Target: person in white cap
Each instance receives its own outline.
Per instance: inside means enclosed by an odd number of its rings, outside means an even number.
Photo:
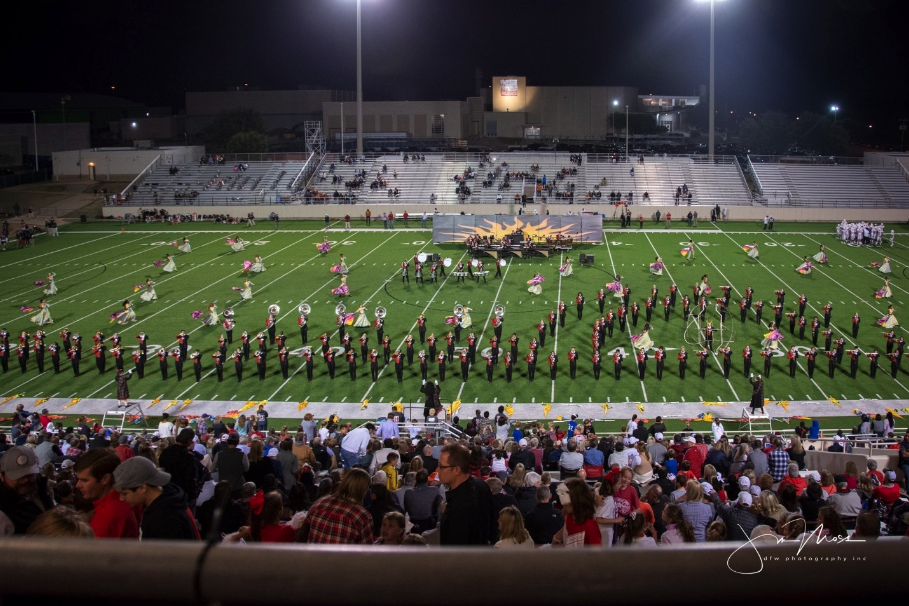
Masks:
[[[759,517],[752,512],[753,498],[749,491],[750,482],[746,476],[739,479],[740,492],[736,500],[730,503],[722,504],[714,492],[710,497],[716,507],[717,515],[726,525],[728,531],[727,540],[734,541],[748,541],[752,531],[759,523]],[[747,486],[743,487],[742,480],[746,480]]]
[[[0,459],[0,536],[6,534],[25,534],[28,528],[42,512],[54,506],[47,489],[46,479],[39,475],[38,460],[33,450],[25,446],[17,446],[6,451]]]

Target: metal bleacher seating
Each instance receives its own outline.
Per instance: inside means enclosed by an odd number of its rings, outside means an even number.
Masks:
[[[814,205],[834,206],[859,204],[873,206],[903,206],[909,204],[909,182],[898,167],[824,164],[795,164],[754,162],[753,167],[764,198],[771,204]]]

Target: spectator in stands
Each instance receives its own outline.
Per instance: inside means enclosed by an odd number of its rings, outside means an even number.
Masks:
[[[536,545],[547,545],[552,543],[554,535],[561,530],[563,523],[561,516],[552,505],[552,496],[549,486],[540,485],[535,492],[536,506],[525,516],[525,527]]]
[[[890,509],[900,496],[899,486],[895,484],[896,478],[896,472],[886,468],[883,473],[884,480],[882,485],[875,487],[872,492],[872,497],[879,499]]]
[[[337,492],[323,497],[316,501],[308,512],[306,521],[300,534],[306,538],[306,542],[324,544],[370,544],[374,543],[373,518],[363,505],[364,500],[370,485],[370,478],[366,471],[358,468],[346,469]]]
[[[880,535],[880,519],[876,512],[868,511],[863,511],[857,516],[855,529],[850,538],[868,541],[875,541]]]
[[[180,487],[170,481],[171,475],[157,468],[152,462],[143,457],[135,457],[120,464],[114,471],[114,488],[125,502],[132,507],[142,506],[141,534],[142,540],[159,539],[196,540],[200,538],[192,515],[189,509],[186,495]]]
[[[848,518],[855,518],[862,510],[862,503],[861,498],[857,492],[848,489],[848,485],[846,481],[842,481],[837,484],[837,492],[829,496],[827,502],[838,512],[841,517]]]
[[[491,491],[482,480],[469,475],[470,463],[470,455],[468,450],[460,444],[449,444],[443,448],[439,461],[438,469],[440,482],[448,487],[445,497],[446,503],[444,512],[441,517],[440,540],[441,545],[488,545],[496,531],[496,521]]]
[[[716,497],[716,493],[712,494],[714,504],[717,509],[717,517],[723,521],[728,529],[727,540],[740,541],[748,541],[752,531],[759,523],[759,519],[752,509],[753,502],[751,494],[747,491],[741,491],[734,502],[726,504],[721,503]]]
[[[753,465],[753,469],[756,477],[768,472],[769,468],[769,464],[768,455],[762,451],[763,445],[760,439],[755,439],[752,444],[752,448],[748,455],[748,461]]]
[[[113,489],[115,469],[122,463],[120,457],[109,449],[92,449],[78,459],[73,467],[76,480],[76,487],[86,501],[92,502],[93,513],[90,523],[96,538],[139,538],[139,523],[132,507],[122,500],[119,493]]]
[[[684,517],[692,526],[697,543],[706,541],[706,530],[708,525],[714,516],[714,509],[712,505],[706,501],[703,489],[700,483],[695,480],[689,480],[686,485],[685,494],[679,502]]]
[[[509,506],[500,511],[498,517],[498,527],[500,535],[500,540],[496,542],[495,547],[503,549],[533,549],[535,543],[526,529],[524,523],[523,518],[519,510],[513,506]]]
[[[789,455],[783,448],[782,439],[778,436],[773,438],[772,444],[773,448],[768,456],[769,462],[769,471],[775,482],[781,481],[786,475],[790,459]]]
[[[38,462],[33,450],[27,446],[16,446],[6,451],[0,459],[0,536],[5,529],[12,528],[12,534],[25,534],[28,528],[43,511],[52,507],[53,503],[47,487],[47,480],[39,475]]]

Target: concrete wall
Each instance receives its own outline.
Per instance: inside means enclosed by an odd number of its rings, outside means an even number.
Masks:
[[[468,134],[467,122],[468,108],[466,101],[406,101],[402,102],[363,102],[363,133],[390,132],[405,132],[416,138],[465,138]],[[341,132],[341,120],[342,102],[325,102],[322,107],[324,133],[328,139]],[[356,118],[357,106],[355,102],[344,102],[343,106],[344,120],[344,131],[348,133],[356,132],[357,122]],[[432,120],[434,115],[444,115],[444,134],[432,134]]]
[[[346,212],[355,218],[363,218],[366,208],[371,210],[374,218],[384,212],[393,211],[396,215],[406,210],[415,217],[425,211],[431,214],[435,208],[444,213],[493,214],[517,214],[518,206],[511,204],[470,204],[466,205],[392,204],[370,205],[360,203],[353,205],[320,205],[230,206],[179,206],[165,205],[161,207],[183,213],[196,211],[206,214],[220,214],[243,215],[251,211],[258,215],[276,212],[284,218],[322,218],[327,213],[334,217],[343,217]],[[812,211],[793,209],[780,209],[772,212],[777,224],[788,223],[787,227],[791,228],[793,223],[850,220],[881,221],[887,224],[909,221],[909,209],[902,210],[842,209],[831,213],[831,209],[820,209]],[[573,205],[563,204],[544,204],[528,205],[528,210],[536,209],[539,213],[561,214],[587,212],[599,212],[607,217],[606,229],[618,228],[618,222],[612,220],[613,206],[606,204],[590,204],[579,202]],[[634,217],[641,213],[648,218],[659,208],[662,214],[668,211],[675,215],[687,214],[688,209],[698,209],[700,217],[709,217],[709,207],[696,205],[689,207],[634,205],[630,208]],[[760,223],[767,212],[763,207],[729,207],[730,222],[725,227],[734,229],[736,221]],[[126,207],[121,207],[111,214],[119,215],[131,211]],[[685,223],[679,222],[676,227],[683,228]],[[678,208],[685,208],[684,214]],[[831,234],[835,230],[831,224]]]
[[[96,180],[107,180],[109,174],[112,180],[132,179],[148,166],[156,157],[161,156],[161,164],[182,164],[198,162],[204,153],[204,146],[190,146],[188,147],[162,148],[147,150],[141,150],[133,148],[113,149],[87,149],[64,152],[57,152],[53,154],[54,175],[58,178],[89,178],[89,162],[95,162]]]

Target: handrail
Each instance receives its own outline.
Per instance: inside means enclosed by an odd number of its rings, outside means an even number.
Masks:
[[[298,173],[292,181],[289,188],[293,192],[295,187],[298,181],[307,170],[310,166],[310,163],[315,155],[315,152],[312,152],[306,160]]]
[[[120,198],[125,198],[127,193],[130,189],[139,179],[148,174],[153,167],[157,165],[161,158],[160,154],[153,159],[151,163],[142,170],[120,193]]]
[[[0,539],[0,585],[8,603],[48,603],[88,594],[100,602],[123,601],[124,589],[119,583],[98,583],[99,566],[116,571],[120,579],[164,579],[168,582],[145,582],[130,592],[129,601],[134,604],[241,604],[257,606],[306,595],[306,602],[347,604],[368,601],[375,606],[414,606],[425,604],[427,595],[444,596],[443,603],[495,606],[515,602],[515,584],[495,581],[453,582],[451,575],[439,574],[421,576],[420,591],[377,591],[377,579],[387,578],[389,560],[401,570],[464,571],[466,561],[472,570],[494,570],[502,567],[503,551],[492,548],[409,548],[356,545],[207,544],[185,541],[90,540],[23,537]],[[861,578],[900,579],[905,567],[906,540],[893,537],[867,542],[858,537],[848,541],[811,539],[780,544],[759,542],[742,550],[742,541],[702,543],[644,550],[649,571],[672,570],[678,578],[701,578],[709,574],[711,595],[736,595],[735,602],[746,605],[767,603],[767,593],[745,589],[754,583],[772,585],[774,594],[788,596],[809,605],[868,601],[868,586],[855,580]],[[642,583],[621,581],[641,578],[641,561],[635,549],[527,549],[508,552],[509,565],[527,579],[576,579],[558,586],[559,598],[570,603],[597,601],[629,603],[642,599]],[[876,585],[875,594],[882,603],[904,598],[901,582],[887,582]],[[671,600],[680,606],[703,604],[704,594],[698,591],[678,591]],[[55,573],[40,583],[23,582],[51,562]],[[255,563],[260,583],[249,583],[249,575],[237,574],[244,562]],[[806,583],[806,574],[824,574],[823,582]],[[60,558],[61,544],[65,544],[67,558]]]
[[[909,169],[903,163],[896,159],[895,163],[899,170],[903,175],[906,179],[909,183]]]
[[[751,175],[754,183],[755,183],[755,189],[757,193],[763,196],[763,188],[758,175],[751,160],[750,154],[744,157],[746,157]]]

